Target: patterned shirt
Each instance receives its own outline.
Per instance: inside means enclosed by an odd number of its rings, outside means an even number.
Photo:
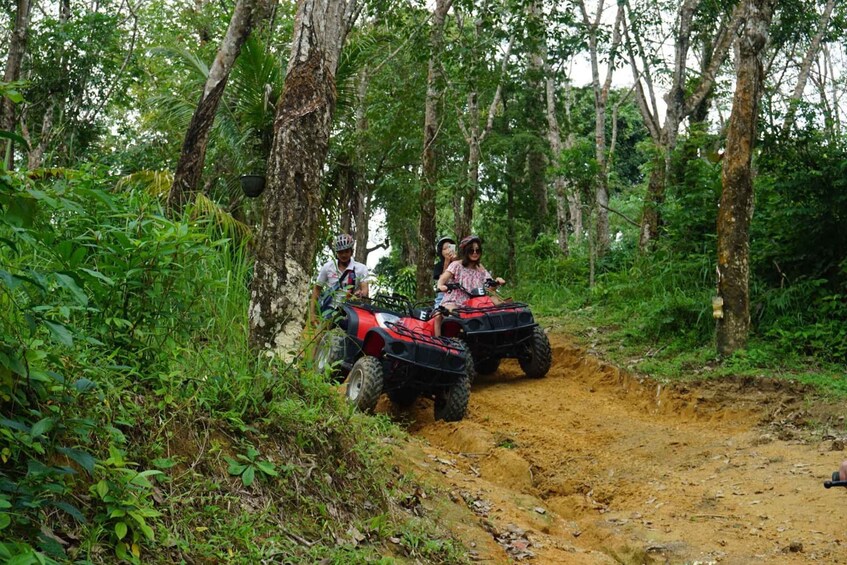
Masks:
[[[490,273],[480,264],[475,268],[464,267],[461,261],[454,261],[449,265],[447,269],[453,276],[452,282],[457,282],[462,285],[465,289],[470,290],[483,287],[486,280],[492,277]],[[442,304],[449,302],[460,306],[466,302],[469,297],[463,290],[458,289],[448,291],[445,295]]]

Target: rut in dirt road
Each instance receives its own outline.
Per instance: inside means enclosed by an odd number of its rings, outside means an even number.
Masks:
[[[847,533],[839,513],[847,502],[846,494],[821,488],[842,458],[839,441],[802,442],[767,431],[760,423],[789,402],[802,403],[798,393],[789,389],[769,391],[717,382],[669,388],[635,378],[590,356],[555,333],[552,337],[554,365],[546,379],[526,379],[515,362],[504,362],[498,372],[475,382],[467,418],[460,423],[433,422],[426,401],[417,402],[409,432],[429,442],[424,448],[429,458],[419,466],[426,473],[434,461],[451,462],[437,473],[460,504],[479,499],[492,509],[481,521],[502,531],[512,526],[526,531],[530,553],[541,563],[685,563],[689,562],[752,563],[847,562]]]

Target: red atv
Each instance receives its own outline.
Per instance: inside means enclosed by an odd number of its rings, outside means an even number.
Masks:
[[[315,358],[318,371],[327,371],[340,382],[347,378],[347,399],[361,411],[372,413],[381,394],[385,392],[393,403],[402,406],[411,405],[419,395],[434,399],[435,418],[450,421],[459,421],[465,416],[470,392],[472,364],[470,356],[461,343],[455,340],[434,336],[433,322],[412,317],[407,302],[396,297],[378,296],[369,302],[346,302],[340,308],[332,329],[325,332],[316,348]]]
[[[442,309],[444,316],[441,333],[444,337],[458,338],[466,344],[472,355],[475,372],[483,375],[496,372],[502,358],[515,358],[526,375],[532,378],[542,378],[548,373],[552,360],[551,347],[547,336],[541,327],[536,323],[528,305],[489,295],[487,289],[499,286],[496,281],[488,279],[484,288],[467,289],[455,281],[446,285],[451,290],[460,290],[468,295],[468,299],[462,306],[455,308],[452,312]]]

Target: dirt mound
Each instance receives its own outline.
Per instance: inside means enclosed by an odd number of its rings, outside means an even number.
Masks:
[[[836,513],[845,504],[844,492],[827,491],[821,486],[842,459],[844,442],[837,438],[810,443],[807,429],[799,442],[802,421],[812,418],[803,387],[764,380],[713,380],[670,387],[636,377],[591,356],[562,336],[551,335],[555,363],[546,379],[526,379],[515,362],[504,362],[496,373],[474,383],[467,419],[458,423],[433,422],[431,401],[421,399],[404,415],[411,433],[425,441],[416,468],[449,492],[459,512],[451,517],[455,531],[481,548],[479,557],[501,562],[532,557],[542,563],[682,563],[686,562],[767,563],[847,562],[847,539]]]

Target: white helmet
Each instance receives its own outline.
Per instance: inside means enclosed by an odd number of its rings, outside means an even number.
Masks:
[[[334,250],[337,252],[354,248],[354,240],[352,236],[348,234],[340,234],[335,237],[334,243]]]

